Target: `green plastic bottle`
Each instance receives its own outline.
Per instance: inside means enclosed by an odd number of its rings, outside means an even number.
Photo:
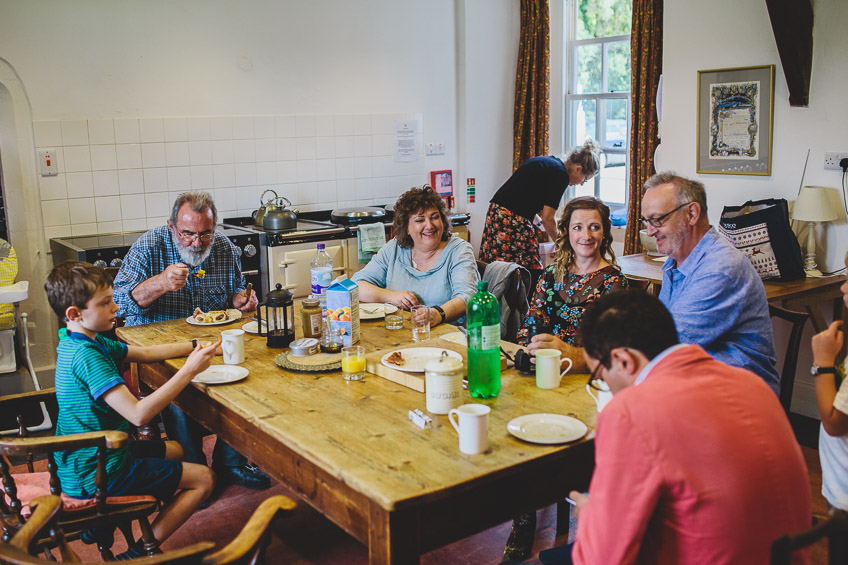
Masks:
[[[500,349],[500,320],[499,305],[496,297],[487,291],[488,281],[478,281],[478,292],[473,295],[467,306],[468,362],[468,385],[470,394],[476,398],[492,398],[498,396],[501,386]]]

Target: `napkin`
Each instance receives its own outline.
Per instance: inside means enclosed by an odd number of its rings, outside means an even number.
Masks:
[[[360,225],[357,233],[358,251],[358,261],[361,263],[367,263],[371,258],[386,243],[385,232],[385,228],[383,223],[378,222],[374,223],[364,224]]]

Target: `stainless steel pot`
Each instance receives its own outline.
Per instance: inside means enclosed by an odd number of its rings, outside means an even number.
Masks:
[[[335,209],[331,213],[331,222],[346,225],[362,223],[371,223],[381,221],[385,218],[386,213],[382,208],[374,207],[356,207],[352,208]]]
[[[284,197],[278,197],[267,206],[262,222],[262,227],[267,231],[281,231],[292,230],[297,227],[297,216],[295,211],[287,208],[287,206],[291,206],[291,202]]]

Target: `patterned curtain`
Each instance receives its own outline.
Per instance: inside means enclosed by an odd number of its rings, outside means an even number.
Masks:
[[[657,89],[662,67],[663,0],[632,0],[631,52],[631,126],[629,155],[630,161],[628,212],[624,254],[643,252],[639,240],[639,222],[644,182],[654,174],[654,153],[658,143],[656,101]]]
[[[549,130],[550,50],[549,0],[520,0],[520,18],[521,24],[515,95],[514,118],[514,141],[513,170],[517,169],[523,162],[531,157],[548,154]]]

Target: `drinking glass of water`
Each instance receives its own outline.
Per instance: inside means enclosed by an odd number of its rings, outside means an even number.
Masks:
[[[430,340],[430,312],[429,306],[423,305],[419,305],[417,306],[413,306],[410,311],[411,315],[412,335],[414,342]]]
[[[390,330],[403,329],[403,318],[402,311],[397,307],[388,302],[384,304],[385,328]]]

